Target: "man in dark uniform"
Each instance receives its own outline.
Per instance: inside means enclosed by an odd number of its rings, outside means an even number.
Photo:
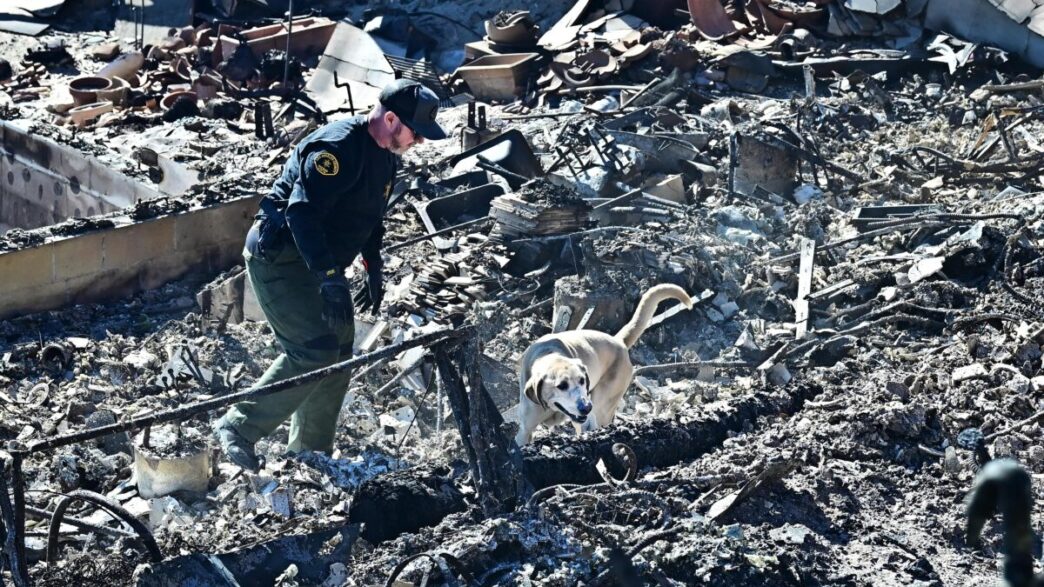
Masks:
[[[344,270],[361,253],[368,279],[354,297],[359,309],[376,313],[383,296],[381,244],[384,236],[383,217],[396,173],[397,156],[427,139],[444,139],[448,135],[437,122],[438,99],[430,89],[410,80],[397,80],[381,91],[378,106],[369,114],[331,123],[313,132],[296,147],[268,196],[262,199],[257,219],[247,235],[244,253],[247,272],[260,305],[283,351],[255,385],[262,386],[351,358],[354,335],[353,302]],[[351,374],[344,372],[284,392],[236,404],[214,424],[216,436],[228,460],[242,467],[257,471],[258,462],[253,445],[291,417],[288,451],[308,450],[331,452],[337,420]]]

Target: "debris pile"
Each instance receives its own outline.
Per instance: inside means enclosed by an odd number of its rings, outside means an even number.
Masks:
[[[997,535],[969,530],[966,546],[963,498],[982,468],[977,496],[990,481],[1020,483],[1019,468],[990,461],[1010,457],[1032,474],[1044,473],[1042,265],[1044,162],[1039,10],[1027,3],[980,0],[910,2],[707,0],[641,2],[583,0],[572,6],[417,1],[399,11],[362,6],[256,19],[252,3],[217,2],[144,42],[103,32],[88,46],[82,35],[63,33],[32,48],[3,87],[2,117],[101,160],[161,193],[116,212],[6,234],[0,255],[31,249],[56,236],[104,235],[125,220],[158,220],[210,203],[263,193],[297,139],[323,121],[366,111],[383,84],[400,75],[429,82],[444,102],[439,118],[461,138],[412,148],[389,200],[384,253],[389,292],[377,316],[356,315],[356,357],[435,333],[472,333],[465,343],[415,346],[355,368],[332,455],[286,453],[286,428],[259,443],[262,473],[243,473],[207,448],[211,415],[202,414],[32,453],[23,464],[28,573],[38,584],[192,581],[344,585],[406,583],[687,584],[986,584],[995,580]],[[240,268],[199,272],[121,300],[75,305],[0,321],[0,385],[6,394],[2,432],[10,450],[227,397],[250,387],[279,352]],[[613,425],[576,436],[571,427],[543,429],[519,452],[497,440],[513,438],[520,397],[516,364],[529,344],[544,334],[583,327],[614,333],[630,318],[641,292],[662,282],[688,290],[695,307],[666,306],[630,353],[637,370]],[[514,502],[499,500],[510,484],[531,489]],[[99,503],[141,525],[112,522]],[[526,478],[504,479],[517,463]],[[1033,500],[1015,505],[1044,515]]]

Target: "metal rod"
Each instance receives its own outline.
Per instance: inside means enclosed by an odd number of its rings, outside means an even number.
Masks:
[[[82,529],[117,538],[137,538],[136,534],[132,532],[118,528],[112,528],[88,522],[79,518],[66,516],[62,519],[62,523],[77,527]],[[31,516],[36,518],[49,520],[53,513],[46,510],[30,506],[26,506],[26,513]]]
[[[491,217],[486,216],[461,223],[442,229],[413,238],[385,247],[384,251],[389,253],[413,244],[438,236],[473,226],[483,224],[492,220]]]
[[[382,395],[390,390],[404,378],[418,369],[422,367],[421,363],[419,362],[411,367],[408,367],[402,370],[394,376],[373,394],[374,397],[381,397]]]
[[[298,376],[240,392],[203,401],[118,423],[32,442],[23,454],[29,454],[69,445],[121,432],[136,430],[148,426],[161,423],[184,420],[192,416],[228,406],[239,401],[267,396],[296,387],[303,384],[323,379],[330,375],[344,371],[398,354],[405,350],[420,346],[430,346],[471,335],[474,326],[465,326],[456,329],[433,332],[325,367]]]
[[[294,5],[293,0],[289,0],[288,13],[288,29],[285,55],[284,58],[284,68],[283,87],[286,88],[288,83],[288,76],[290,60],[290,51],[293,25],[292,25],[294,9]]]
[[[703,361],[681,362],[658,364],[642,366],[635,368],[633,372],[635,376],[645,373],[664,371],[680,370],[706,367],[717,368],[743,368],[752,369],[757,367],[757,364],[743,361],[715,361]]]
[[[513,181],[520,185],[528,182],[531,178],[513,172],[489,160],[481,154],[476,155],[478,161],[477,166],[484,170],[492,172],[502,176],[509,181],[509,185]],[[518,186],[511,186],[516,189]]]
[[[818,247],[820,251],[828,250],[864,239],[868,239],[893,233],[899,230],[905,231],[913,229],[933,229],[945,227],[951,225],[951,223],[943,222],[925,222],[917,217],[908,224],[896,225],[876,230],[870,231],[851,237],[823,244]],[[775,258],[769,259],[766,264],[777,264],[791,262],[800,258],[800,253],[790,253]]]

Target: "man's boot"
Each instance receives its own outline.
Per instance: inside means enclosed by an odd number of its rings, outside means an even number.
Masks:
[[[245,469],[255,472],[259,470],[259,463],[254,448],[254,444],[241,435],[235,428],[222,417],[215,422],[213,429],[222,451],[230,462]]]

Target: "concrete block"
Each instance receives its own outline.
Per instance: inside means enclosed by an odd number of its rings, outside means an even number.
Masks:
[[[243,304],[243,316],[244,320],[249,320],[259,322],[265,322],[267,319],[259,303],[251,282],[248,277],[245,281]]]
[[[180,251],[194,250],[223,241],[236,240],[242,243],[257,211],[258,200],[254,198],[219,205],[191,213],[178,215],[175,219],[175,250]]]
[[[104,253],[103,243],[105,238],[105,233],[99,231],[57,241],[49,245],[53,251],[54,267],[54,278],[57,282],[98,272],[102,269]]]
[[[172,280],[182,277],[192,269],[200,266],[200,258],[197,251],[188,251],[186,252],[176,252],[155,258],[152,262],[141,265],[138,274],[138,290],[154,289]]]
[[[129,296],[139,291],[138,284],[138,275],[139,269],[134,267],[128,267],[124,269],[117,268],[99,271],[86,275],[65,280],[56,285],[64,287],[66,304],[79,304],[88,303],[104,299],[111,299]]]
[[[43,285],[50,284],[53,280],[53,252],[49,246],[40,246],[8,252],[0,253],[0,297],[6,297],[7,293]]]
[[[205,317],[225,323],[237,324],[243,321],[244,291],[246,279],[245,271],[240,271],[223,281],[211,283],[197,294],[196,300]]]
[[[18,314],[24,314],[48,310],[65,306],[67,298],[64,285],[60,283],[45,283],[36,286],[0,293],[0,318]]]
[[[133,267],[174,252],[175,217],[165,217],[137,223],[105,232],[105,243],[104,268]]]
[[[194,271],[219,271],[242,262],[243,241],[257,207],[257,198],[249,198],[168,218],[161,218],[102,231],[84,234],[17,251],[0,253],[0,320],[17,315],[60,308],[70,303],[98,302],[128,296],[143,290],[155,288]]]

